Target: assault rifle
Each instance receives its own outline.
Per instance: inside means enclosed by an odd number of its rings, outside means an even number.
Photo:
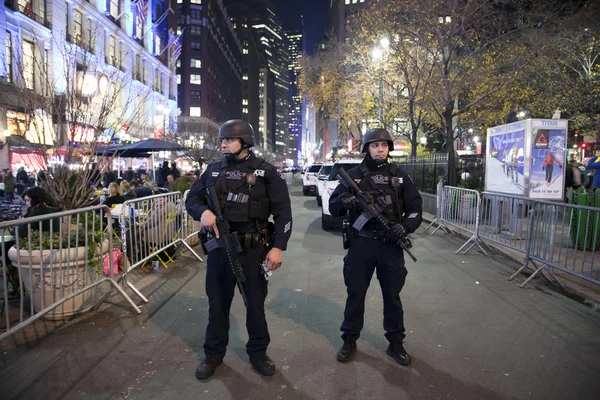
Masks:
[[[224,248],[226,252],[228,261],[236,280],[236,284],[243,299],[244,305],[248,306],[245,292],[243,288],[242,284],[246,279],[241,265],[237,258],[237,253],[241,253],[242,249],[237,232],[231,233],[229,221],[226,220],[222,214],[216,191],[213,185],[209,185],[205,187],[209,207],[216,217],[216,222],[220,237],[219,240]],[[209,245],[210,240],[206,247],[214,247]]]
[[[374,218],[382,225],[386,233],[392,237],[393,237],[392,224],[387,217],[383,215],[381,207],[377,204],[374,203],[372,197],[367,193],[361,190],[353,179],[348,174],[342,167],[338,173],[341,183],[354,193],[355,197],[358,199],[360,207],[362,213],[352,226],[359,232],[367,222]],[[417,260],[410,250],[412,245],[408,237],[400,238],[395,237],[394,239],[401,248],[416,262]]]

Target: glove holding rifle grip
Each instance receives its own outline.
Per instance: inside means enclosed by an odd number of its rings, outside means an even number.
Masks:
[[[394,241],[398,241],[403,243],[405,247],[412,248],[412,243],[411,243],[409,238],[408,237],[408,233],[406,229],[402,224],[397,223],[390,226],[391,230],[392,236],[394,239]]]
[[[357,198],[352,194],[348,192],[347,193],[343,193],[340,197],[341,200],[345,208],[349,211],[360,208],[359,207],[359,202]]]

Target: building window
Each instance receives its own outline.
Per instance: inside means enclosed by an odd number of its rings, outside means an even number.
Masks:
[[[197,25],[191,25],[190,29],[191,33],[191,35],[201,35],[201,26]]]
[[[155,55],[160,55],[161,51],[161,37],[159,36],[155,36],[155,49],[154,51]]]
[[[85,39],[85,43],[88,51],[92,53],[94,52],[94,37],[92,29],[92,21],[91,19],[87,19]]]
[[[201,49],[201,42],[191,42],[191,49],[193,50],[200,51]]]
[[[120,12],[120,7],[119,0],[109,0],[109,11],[111,16],[115,19],[119,16]]]
[[[244,107],[242,110],[243,113],[248,114],[248,108]]]
[[[142,74],[141,79],[142,77],[142,82],[145,83],[147,82],[147,76],[146,59],[143,59],[142,62]]]
[[[191,12],[191,19],[200,20],[202,19],[202,10],[194,9],[192,9]]]
[[[248,100],[247,99],[243,99],[242,101],[242,105],[248,105]]]
[[[49,94],[49,81],[48,83],[49,75],[49,67],[50,69],[49,60],[49,52],[48,50],[44,50],[44,76],[42,80],[42,84],[43,92],[44,96]]]
[[[79,44],[82,42],[83,26],[83,16],[81,12],[82,11],[76,10],[74,12],[74,20],[73,31],[75,42],[75,43]]]
[[[183,0],[177,0],[177,4],[182,4],[183,2]]]
[[[345,0],[345,4],[347,5],[350,4],[350,0]]]
[[[201,91],[193,90],[189,93],[191,93],[191,100],[198,101],[202,100],[201,99]]]
[[[23,80],[26,88],[32,90],[34,89],[35,75],[34,71],[35,67],[35,60],[34,43],[28,40],[24,40],[22,46],[23,73]]]
[[[191,4],[202,4],[202,1],[200,0],[191,0]]]
[[[179,74],[176,75],[177,80],[177,84],[181,84],[181,75]]]
[[[181,67],[181,60],[178,59],[176,63],[176,67],[179,68]]]
[[[13,82],[12,73],[12,41],[11,32],[7,31],[6,33],[5,40],[6,51],[5,52],[6,75],[7,82],[11,83]]]
[[[249,53],[248,49],[244,48],[243,49],[243,54],[248,54]]]
[[[201,107],[190,107],[190,116],[195,117],[201,117]]]
[[[191,74],[190,77],[190,84],[194,84],[199,85],[201,84],[201,75],[197,74]]]
[[[243,80],[248,80],[248,75],[247,74],[243,74]]]
[[[134,18],[135,28],[135,35],[138,39],[142,39],[143,37],[143,23],[138,23],[138,22],[137,18]]]
[[[107,63],[114,66],[118,66],[117,62],[116,43],[116,37],[111,35],[109,39],[109,47],[108,52]]]
[[[201,61],[200,59],[196,59],[192,58],[191,61],[191,68],[201,68]]]
[[[157,69],[155,70],[154,81],[154,87],[155,91],[160,92],[162,92],[161,83],[161,74],[159,70]]]

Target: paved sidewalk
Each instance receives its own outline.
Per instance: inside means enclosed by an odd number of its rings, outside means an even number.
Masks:
[[[346,296],[341,271],[343,252],[340,235],[320,230],[320,213],[314,198],[302,197],[295,191],[293,199],[295,225],[289,251],[284,254],[284,264],[270,280],[266,309],[272,339],[269,353],[279,369],[273,377],[264,378],[251,370],[245,351],[246,331],[243,305],[238,295],[234,300],[229,349],[223,366],[206,383],[195,380],[194,372],[200,358],[207,316],[207,301],[204,288],[205,265],[180,257],[177,266],[153,275],[149,270],[136,272],[136,283],[150,300],[138,317],[122,303],[108,304],[96,312],[58,328],[37,326],[35,331],[28,330],[27,345],[15,346],[15,340],[24,341],[24,333],[0,342],[0,391],[3,399],[76,399],[424,399],[550,399],[596,400],[600,398],[600,313],[549,290],[536,281],[523,289],[505,279],[514,268],[514,261],[501,256],[485,257],[473,251],[466,256],[454,255],[462,240],[448,236],[423,234],[421,229],[414,237],[414,249],[419,263],[407,262],[409,277],[402,293],[407,330],[406,348],[414,357],[411,367],[401,367],[385,354],[387,344],[383,335],[381,294],[375,276],[368,294],[364,329],[355,362],[339,365],[334,358],[341,341],[339,330]]]

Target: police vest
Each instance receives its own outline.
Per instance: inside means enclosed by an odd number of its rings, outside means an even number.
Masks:
[[[265,171],[263,170],[258,175],[256,172],[259,166],[265,162],[263,158],[254,158],[247,162],[238,165],[229,165],[226,160],[222,161],[219,175],[215,183],[215,187],[223,213],[225,219],[231,222],[251,222],[257,220],[265,220],[269,218],[270,214],[270,205],[267,190],[267,185],[264,177]]]
[[[360,189],[372,195],[374,203],[382,209],[382,213],[393,223],[399,223],[402,221],[403,209],[403,199],[400,186],[402,182],[397,177],[397,166],[394,164],[390,164],[379,173],[371,175],[372,173],[363,162],[359,168],[363,177],[358,185]]]

